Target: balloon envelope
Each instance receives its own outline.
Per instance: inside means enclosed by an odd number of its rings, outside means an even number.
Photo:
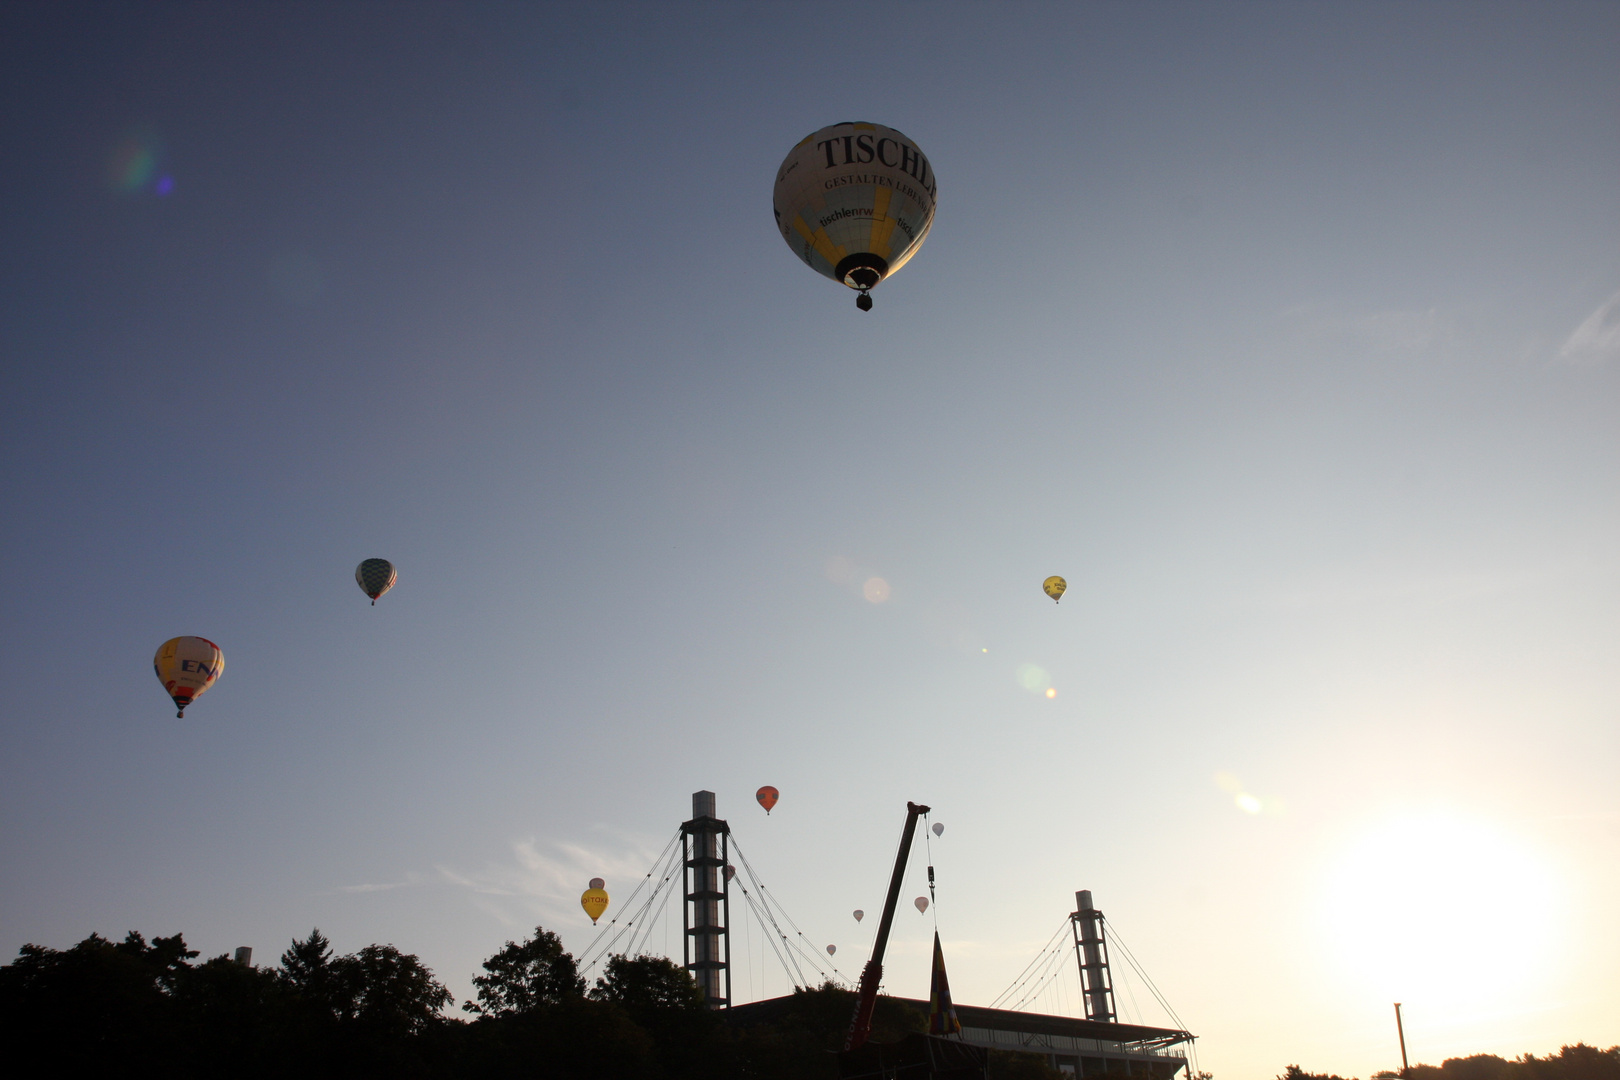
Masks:
[[[1066,582],[1064,578],[1054,575],[1046,579],[1043,583],[1043,591],[1057,603],[1066,590]]]
[[[582,894],[580,902],[582,907],[588,916],[592,919],[593,925],[609,906],[610,900],[608,893],[600,886],[594,884]],[[596,881],[601,879],[592,879]]]
[[[356,581],[366,595],[371,598],[374,607],[376,600],[392,588],[397,580],[397,572],[392,563],[385,559],[371,558],[360,563],[355,572]]]
[[[727,864],[724,869],[724,875],[727,882],[731,881],[735,876],[736,872],[735,865]]]
[[[183,717],[184,708],[213,685],[223,670],[223,656],[216,644],[202,637],[184,636],[171,639],[160,646],[154,658],[154,670],[178,709],[177,716]]]
[[[826,950],[829,955],[832,955],[836,953],[836,946],[831,944],[826,946]]]
[[[856,909],[853,913],[855,920],[859,923],[864,917],[864,911],[860,909]]]
[[[936,837],[941,836],[944,830],[944,827],[942,823],[935,823],[932,827],[932,831]]]
[[[605,881],[601,878],[592,878],[588,884],[588,888],[595,889],[605,889]]]
[[[862,309],[871,305],[863,293],[897,271],[924,242],[935,213],[937,186],[930,164],[915,143],[896,130],[879,124],[844,122],[813,132],[790,151],[778,171],[772,200],[778,229],[791,249],[816,272],[863,292]]]
[[[758,789],[756,793],[756,799],[768,814],[778,801],[780,792],[775,787],[767,785]]]
[[[926,911],[929,905],[929,901],[927,897],[918,896],[913,902],[920,914]]]

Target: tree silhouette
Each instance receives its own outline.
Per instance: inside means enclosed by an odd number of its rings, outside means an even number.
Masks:
[[[473,977],[479,1003],[467,1002],[462,1006],[468,1012],[493,1016],[504,1016],[533,1011],[543,1005],[560,1003],[584,997],[586,982],[579,976],[575,959],[565,950],[556,934],[537,926],[534,935],[520,944],[508,941],[503,949],[483,962],[486,974]]]

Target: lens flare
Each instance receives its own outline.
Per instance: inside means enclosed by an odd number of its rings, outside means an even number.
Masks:
[[[129,132],[112,149],[107,160],[106,180],[110,190],[123,195],[155,194],[162,197],[170,194],[174,187],[174,177],[163,167],[165,155],[161,142],[150,129],[138,128]]]
[[[874,604],[882,603],[890,598],[890,585],[880,577],[871,577],[866,580],[862,587],[862,591],[865,599]]]
[[[1049,699],[1055,699],[1056,695],[1056,689],[1050,686],[1045,692],[1045,696]]]
[[[1026,663],[1019,666],[1016,670],[1015,677],[1018,683],[1031,693],[1042,694],[1050,687],[1052,681],[1049,674],[1044,668],[1032,663]]]

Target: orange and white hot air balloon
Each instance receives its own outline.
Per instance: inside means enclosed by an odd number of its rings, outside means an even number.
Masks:
[[[154,671],[178,709],[177,716],[183,718],[184,709],[216,682],[224,667],[222,652],[213,642],[200,637],[183,636],[170,639],[159,648],[154,658]]]
[[[780,794],[777,788],[768,785],[759,788],[756,794],[756,799],[765,810],[768,815],[779,799]]]
[[[610,898],[605,889],[605,881],[600,878],[594,878],[589,881],[589,886],[581,896],[581,905],[586,914],[591,918],[594,925],[610,904]]]

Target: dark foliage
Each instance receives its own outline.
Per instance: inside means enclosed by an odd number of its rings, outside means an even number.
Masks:
[[[1444,1060],[1440,1066],[1421,1064],[1411,1066],[1406,1073],[1407,1080],[1620,1080],[1620,1045],[1603,1050],[1581,1043],[1563,1046],[1558,1053],[1541,1058],[1528,1054],[1515,1059],[1505,1059],[1495,1055],[1478,1055]],[[1291,1066],[1280,1080],[1336,1080],[1299,1071],[1297,1066]],[[1399,1080],[1401,1071],[1390,1069],[1374,1074],[1374,1080]]]
[[[853,992],[830,984],[799,991],[750,1023],[705,1009],[698,987],[684,970],[664,958],[612,956],[588,994],[575,962],[553,934],[540,928],[522,944],[508,942],[475,980],[481,1002],[471,1022],[444,1016],[452,997],[420,960],[388,944],[337,956],[319,930],[291,943],[276,968],[252,969],[222,956],[199,963],[180,935],[147,939],[133,932],[117,943],[94,934],[65,951],[28,945],[0,973],[0,1027],[14,1071],[24,1076],[160,1075],[188,1080],[195,1077],[492,1080],[511,1078],[647,1080],[832,1080],[854,1004]],[[1477,1056],[1412,1068],[1409,1080],[1620,1080],[1620,1046],[1604,1051],[1577,1043],[1545,1058]],[[910,1004],[879,997],[872,1038],[888,1042],[925,1029],[925,1014]],[[1038,1055],[991,1052],[991,1080],[1048,1080],[1056,1076]],[[1340,1080],[1291,1065],[1279,1080]]]
[[[1286,1068],[1284,1073],[1279,1075],[1278,1080],[1345,1080],[1335,1074],[1317,1074],[1306,1072],[1296,1064],[1290,1064]]]
[[[473,978],[479,1003],[466,1002],[462,1007],[469,1012],[494,1016],[507,1016],[531,1011],[540,1006],[568,1002],[584,996],[586,981],[579,976],[574,958],[566,952],[555,934],[536,926],[535,934],[521,944],[508,941],[502,950],[484,961],[485,974]]]

